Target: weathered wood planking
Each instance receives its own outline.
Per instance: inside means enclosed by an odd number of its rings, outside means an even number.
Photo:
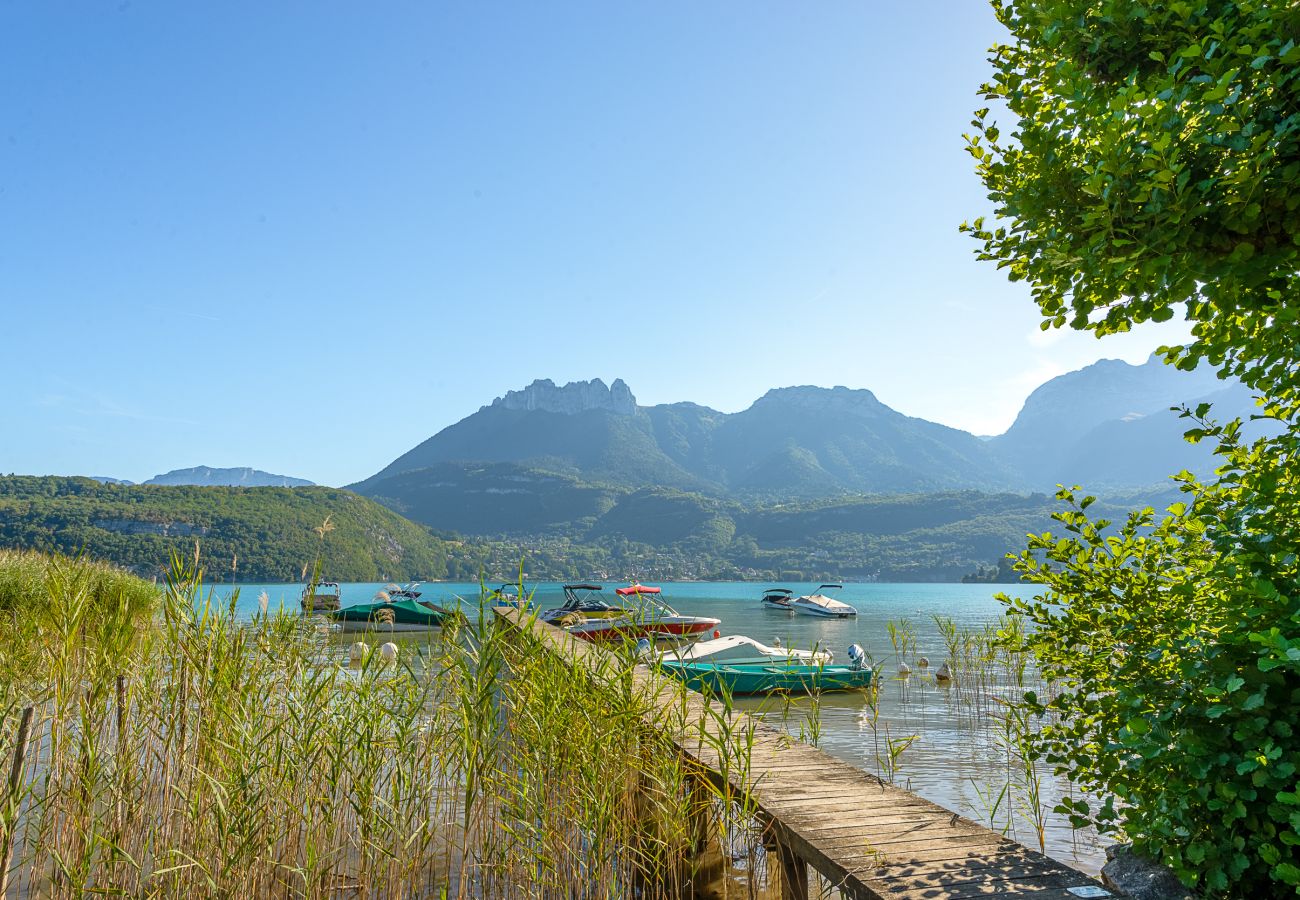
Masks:
[[[1024,897],[1036,900],[1078,900],[1069,888],[1102,886],[1095,880],[976,823],[839,760],[741,712],[733,711],[727,721],[732,734],[752,734],[749,770],[724,772],[718,752],[708,742],[728,739],[704,698],[650,671],[641,668],[632,674],[636,689],[656,699],[665,716],[645,724],[664,735],[717,786],[751,797],[775,862],[785,874],[785,893],[788,898],[807,898],[807,869],[809,865],[845,897],[875,900],[955,900],[959,898]],[[498,616],[575,666],[589,672],[608,671],[609,653],[516,610],[498,610]],[[1114,891],[1087,896],[1116,897]]]

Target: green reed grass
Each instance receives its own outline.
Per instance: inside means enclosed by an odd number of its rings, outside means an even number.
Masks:
[[[980,808],[970,810],[994,829],[1016,837],[1018,826],[1027,826],[1035,846],[1045,851],[1051,804],[1047,797],[1052,776],[1043,770],[1034,753],[1034,740],[1043,723],[1018,712],[1007,702],[1031,691],[1046,696],[1054,687],[1041,679],[1030,657],[1014,649],[1022,645],[1023,619],[1005,615],[996,622],[977,627],[963,627],[943,615],[932,617],[953,679],[941,687],[952,711],[966,730],[984,735],[984,743],[1001,756],[1003,777],[992,780],[970,780]],[[904,620],[886,625],[896,655],[900,660],[918,653],[911,624]],[[900,777],[901,753],[894,754],[895,742],[886,738],[886,753],[882,753],[877,739],[876,754],[878,772],[894,782]],[[869,703],[864,718],[874,735],[878,728],[888,733],[890,723],[884,720],[877,706]],[[905,747],[924,738],[924,722],[920,721],[919,734],[908,737]],[[918,684],[923,688],[932,683],[929,673],[919,673]],[[909,696],[905,688],[900,697],[906,706]],[[917,673],[903,681],[918,679]]]
[[[36,709],[19,793],[0,809],[0,837],[13,845],[9,895],[67,898],[101,894],[138,897],[685,897],[700,874],[702,837],[726,839],[729,853],[759,857],[752,798],[733,786],[747,783],[754,724],[722,702],[707,704],[703,722],[684,688],[633,676],[631,655],[607,655],[585,668],[537,647],[535,638],[506,627],[485,610],[416,644],[406,644],[396,665],[371,652],[359,669],[347,665],[349,636],[331,635],[312,617],[267,610],[244,622],[203,590],[199,574],[178,562],[152,617],[145,616],[137,585],[105,588],[71,564],[58,563],[21,577],[39,580],[0,663],[0,762],[13,759],[17,716],[25,705]],[[694,743],[709,759],[709,775],[676,748]],[[762,886],[752,878],[743,889],[731,882],[733,896],[755,896]]]

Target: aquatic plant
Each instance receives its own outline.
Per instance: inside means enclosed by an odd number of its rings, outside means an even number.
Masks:
[[[700,847],[710,837],[752,860],[747,896],[757,892],[762,852],[751,798],[734,787],[747,782],[754,723],[723,702],[708,704],[705,723],[691,717],[683,687],[633,676],[631,656],[602,654],[590,666],[537,650],[536,637],[503,626],[481,603],[469,621],[405,646],[391,665],[372,652],[351,663],[350,643],[319,627],[320,619],[260,608],[249,622],[235,617],[233,602],[217,602],[189,561],[176,561],[156,616],[140,625],[128,590],[96,596],[74,574],[53,567],[45,582],[49,616],[19,616],[14,649],[0,665],[0,760],[15,759],[19,723],[27,709],[28,731],[16,792],[0,806],[0,850],[11,849],[10,890],[55,898],[114,892],[132,896],[398,896],[513,897],[523,892],[561,894],[580,884],[588,896],[681,897],[701,874]],[[719,779],[673,748],[690,737]]]

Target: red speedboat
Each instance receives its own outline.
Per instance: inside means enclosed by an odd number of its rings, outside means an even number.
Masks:
[[[625,640],[634,642],[643,637],[656,639],[692,638],[706,634],[721,624],[718,618],[682,615],[662,601],[660,588],[636,584],[615,590],[616,602],[611,603],[601,596],[604,586],[589,584],[563,585],[565,603],[561,606],[541,613],[542,620],[562,628],[577,637],[594,642]]]

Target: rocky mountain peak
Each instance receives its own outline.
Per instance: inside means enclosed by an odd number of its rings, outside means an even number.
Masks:
[[[869,389],[852,389],[842,386],[827,388],[812,386],[794,386],[772,389],[766,392],[754,405],[792,407],[808,410],[834,411],[854,415],[876,415],[887,409]]]
[[[571,382],[559,387],[549,379],[536,380],[522,390],[510,392],[494,401],[492,407],[530,411],[539,410],[570,415],[592,410],[606,410],[617,414],[630,416],[635,414],[637,407],[635,397],[622,379],[615,379],[612,385],[607,386],[600,378],[587,381]]]

